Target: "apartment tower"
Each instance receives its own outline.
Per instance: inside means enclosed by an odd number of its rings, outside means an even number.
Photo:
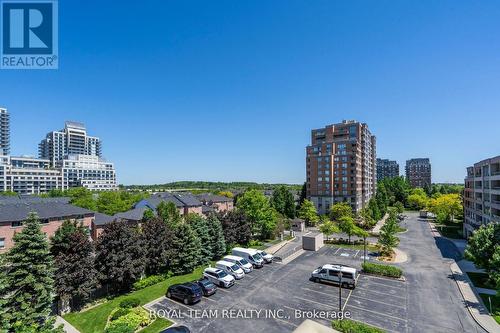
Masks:
[[[0,108],[0,155],[9,155],[10,153],[10,119],[8,111],[4,108]]]
[[[431,180],[431,166],[429,158],[415,158],[406,161],[406,177],[412,187],[414,188],[418,187],[423,188],[430,187],[432,183]]]
[[[465,179],[465,186],[463,198],[464,212],[464,221],[463,228],[464,236],[469,237],[474,230],[478,229],[481,225],[485,225],[492,222],[500,223],[500,155],[492,158],[481,161],[467,168],[467,175]]]
[[[364,207],[375,193],[376,185],[376,139],[369,130],[367,124],[352,120],[311,130],[311,144],[306,147],[306,182],[307,196],[315,205],[320,215],[328,212],[331,205],[337,202],[348,202],[354,210],[358,211]]]
[[[385,178],[394,178],[399,176],[399,165],[396,161],[385,159],[381,159],[377,158],[377,181],[380,181]]]

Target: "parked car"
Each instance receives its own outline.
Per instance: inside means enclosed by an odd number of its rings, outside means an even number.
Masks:
[[[253,249],[249,249],[245,248],[236,247],[232,249],[232,254],[243,258],[250,262],[254,267],[259,268],[263,267],[264,260],[263,259],[257,251],[257,250]]]
[[[216,262],[215,267],[220,269],[231,275],[236,279],[241,279],[246,275],[241,267],[234,263],[222,260]]]
[[[242,268],[245,273],[251,273],[249,272],[253,271],[253,265],[245,259],[241,257],[232,255],[228,255],[223,257],[223,260],[226,261],[234,263],[238,265]]]
[[[216,285],[212,283],[209,279],[205,278],[203,278],[197,281],[198,286],[201,288],[201,289],[203,293],[203,296],[210,296],[216,293],[217,287]]]
[[[203,273],[203,276],[208,279],[213,283],[218,286],[228,288],[234,285],[235,278],[231,275],[228,274],[224,271],[220,269],[216,268],[213,268],[209,267],[211,268],[206,268]]]
[[[355,268],[347,266],[331,264],[327,264],[319,267],[311,273],[311,279],[315,282],[322,282],[320,281],[332,282],[338,284],[341,282],[342,287],[346,287],[355,288],[357,275],[357,271]]]
[[[169,298],[181,300],[184,304],[188,305],[189,304],[193,304],[201,300],[202,296],[202,289],[196,283],[188,282],[190,283],[177,284],[170,286],[167,291],[166,296]]]
[[[160,332],[161,333],[191,333],[190,329],[187,327],[182,325],[180,326],[176,326],[168,328]]]
[[[263,258],[265,263],[271,263],[273,261],[274,257],[272,254],[269,254],[262,250],[257,250],[257,254],[258,252],[262,258]]]

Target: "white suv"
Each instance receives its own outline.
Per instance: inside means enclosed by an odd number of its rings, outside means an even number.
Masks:
[[[203,273],[203,276],[210,280],[213,283],[218,286],[228,288],[234,285],[235,278],[231,275],[228,274],[224,271],[220,269],[216,268],[206,268]]]

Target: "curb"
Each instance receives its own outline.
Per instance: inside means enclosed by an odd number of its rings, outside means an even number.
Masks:
[[[280,245],[276,251],[275,251],[270,254],[275,254],[285,246],[289,243],[293,241],[297,238],[295,235],[294,237],[288,240],[283,241],[283,243],[281,245],[279,243],[271,246],[266,249],[268,249],[273,247],[277,245]]]

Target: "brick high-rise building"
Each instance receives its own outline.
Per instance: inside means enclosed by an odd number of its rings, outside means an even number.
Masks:
[[[369,130],[367,124],[351,120],[317,129],[311,130],[311,144],[306,147],[306,178],[307,198],[314,203],[319,213],[323,214],[327,212],[332,204],[343,201],[350,203],[354,210],[358,211],[365,206],[375,193],[376,183],[376,139]]]
[[[463,200],[464,210],[464,222],[463,226],[464,236],[469,237],[473,231],[483,225],[493,222],[500,223],[500,155],[492,158],[481,161],[467,168],[467,176],[465,179],[465,184]]]
[[[430,187],[432,183],[431,178],[431,166],[429,158],[415,158],[406,161],[406,177],[412,187],[419,187],[421,188]]]
[[[394,178],[399,176],[399,164],[395,161],[390,160],[386,159],[381,159],[377,158],[377,181],[380,181],[385,178]]]

